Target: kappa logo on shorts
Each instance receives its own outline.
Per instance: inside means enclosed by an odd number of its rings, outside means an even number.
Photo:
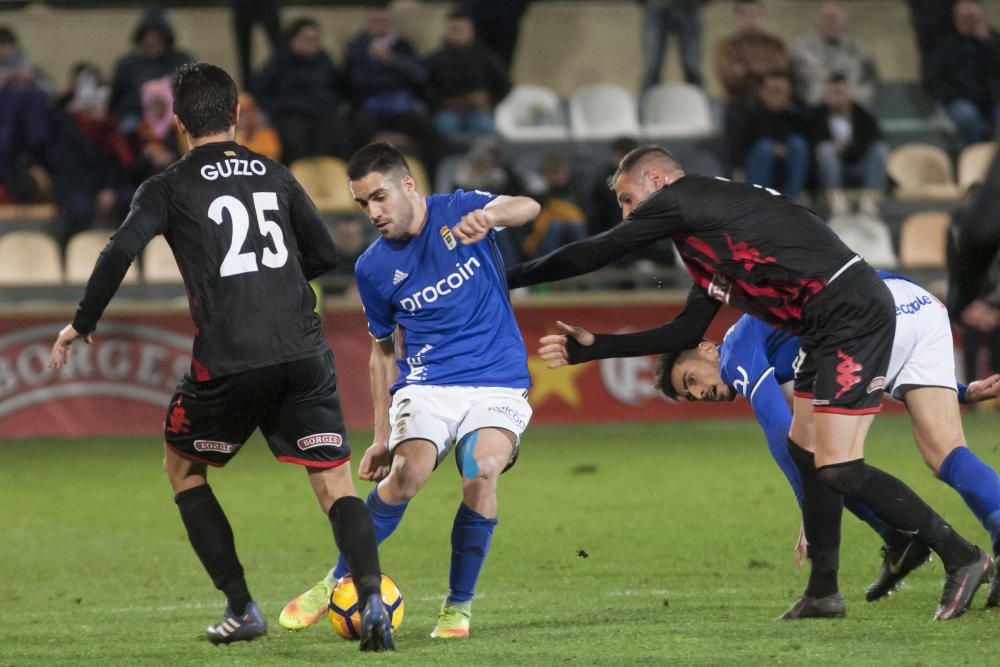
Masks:
[[[188,433],[191,422],[186,416],[186,409],[180,405],[180,398],[177,404],[172,408],[169,418],[169,425],[166,429],[168,432],[176,434]]]
[[[343,443],[343,439],[341,435],[334,433],[322,433],[308,436],[298,439],[297,443],[298,447],[302,452],[316,447],[327,446],[340,447]]]
[[[853,358],[838,348],[837,354],[841,361],[836,367],[838,374],[836,378],[837,383],[842,387],[835,395],[835,398],[839,398],[860,382],[859,372],[863,370],[863,366],[855,362]]]
[[[201,452],[217,452],[227,454],[233,453],[240,448],[240,444],[217,441],[205,440],[195,440],[193,444],[195,450]]]
[[[884,390],[886,386],[886,378],[883,376],[878,376],[872,380],[868,386],[867,391],[868,394],[874,393],[875,391]]]

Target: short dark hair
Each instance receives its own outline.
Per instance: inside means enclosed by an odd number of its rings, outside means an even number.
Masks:
[[[392,144],[388,142],[374,142],[365,146],[352,155],[348,162],[347,171],[349,180],[353,181],[358,180],[374,172],[387,175],[394,175],[398,173],[409,176],[410,171],[404,155]]]
[[[4,44],[17,45],[18,41],[16,34],[8,25],[0,25],[0,43]]]
[[[236,84],[226,71],[219,67],[206,63],[188,63],[177,69],[172,76],[171,85],[174,112],[179,118],[193,139],[227,131],[233,126],[238,99],[238,93]]]
[[[293,20],[286,28],[284,32],[284,39],[286,44],[291,42],[303,29],[310,28],[320,30],[320,24],[314,17],[305,16]]]
[[[682,169],[680,161],[669,151],[657,145],[645,145],[634,149],[628,152],[621,160],[616,170],[609,178],[607,182],[610,189],[614,190],[617,180],[624,174],[628,172],[638,164],[642,160],[650,155],[658,155],[674,163],[677,169]]]
[[[669,398],[676,400],[680,398],[672,384],[671,377],[673,369],[676,364],[686,353],[696,349],[700,343],[695,343],[689,347],[679,350],[671,352],[663,353],[660,357],[654,369],[654,386]]]

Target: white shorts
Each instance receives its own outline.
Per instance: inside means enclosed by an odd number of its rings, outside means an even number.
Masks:
[[[896,328],[892,352],[886,378],[886,392],[896,399],[901,399],[900,388],[906,386],[924,386],[956,388],[954,349],[950,321],[945,305],[918,285],[900,279],[886,279],[886,283],[893,295],[896,305]]]
[[[437,449],[439,464],[453,447],[466,435],[482,428],[499,428],[512,432],[515,437],[514,451],[511,458],[511,465],[517,456],[520,437],[530,421],[532,410],[527,400],[527,390],[497,387],[477,387],[410,385],[400,389],[395,393],[389,411],[390,428],[389,447],[391,453],[402,442],[414,439],[429,440]]]

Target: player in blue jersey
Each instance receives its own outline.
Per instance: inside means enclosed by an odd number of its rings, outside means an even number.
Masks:
[[[911,413],[916,443],[926,463],[938,477],[955,489],[990,533],[996,557],[1000,562],[1000,476],[966,447],[957,402],[975,402],[1000,396],[1000,374],[971,383],[968,387],[955,383],[952,337],[947,314],[942,304],[919,286],[902,277],[880,272],[895,299],[897,320],[892,353],[886,378],[889,394],[905,402]],[[788,480],[800,505],[803,500],[803,477],[787,442],[793,416],[780,385],[792,380],[801,356],[799,338],[744,314],[727,333],[721,346],[706,340],[688,349],[664,353],[657,368],[656,384],[668,397],[702,401],[732,401],[738,394],[749,400],[755,416],[766,434],[769,450]],[[931,551],[926,545],[885,525],[863,504],[845,501],[845,506],[879,533],[884,541],[882,570],[865,595],[870,602],[890,593],[907,574],[927,560]],[[541,355],[554,366],[610,356],[630,337],[645,337],[646,331],[619,337],[601,335],[600,352],[593,352],[594,335],[575,327],[563,326],[567,334],[543,337]],[[836,560],[814,564],[807,594],[813,603],[801,609],[797,603],[785,617],[842,616],[845,604],[836,590]],[[994,580],[986,606],[1000,606],[1000,587]],[[807,544],[803,537],[796,550],[799,561]],[[816,598],[808,592],[822,586],[829,588]],[[832,587],[822,579],[833,577]]]
[[[524,225],[538,215],[539,205],[531,198],[494,195],[478,191],[424,197],[418,193],[403,155],[389,144],[375,142],[353,155],[347,168],[353,196],[381,235],[356,262],[357,283],[373,341],[370,363],[375,437],[359,465],[360,477],[379,482],[366,499],[380,543],[396,529],[409,502],[453,448],[461,477],[463,497],[453,523],[450,589],[431,637],[468,637],[474,587],[486,557],[497,520],[496,488],[499,475],[516,461],[520,436],[532,416],[526,393],[530,385],[525,348],[513,314],[496,240],[497,229]],[[278,622],[288,629],[306,628],[321,617],[335,581],[349,572],[343,558],[324,580],[286,605]]]

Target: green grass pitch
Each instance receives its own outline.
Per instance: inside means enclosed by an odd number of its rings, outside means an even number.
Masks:
[[[870,530],[845,515],[841,586],[848,603],[848,618],[835,621],[774,622],[803,589],[806,575],[795,567],[791,553],[799,525],[791,492],[767,453],[763,435],[752,421],[529,428],[518,465],[500,481],[500,521],[476,600],[471,641],[439,642],[428,637],[447,584],[450,524],[459,499],[459,479],[452,463],[444,464],[408,510],[400,529],[382,548],[383,568],[398,581],[407,603],[395,655],[360,656],[356,644],[338,639],[326,622],[301,633],[285,633],[276,623],[282,604],[321,577],[334,558],[331,533],[298,466],[275,463],[257,437],[226,471],[213,471],[211,481],[232,522],[250,586],[272,627],[268,638],[251,644],[216,647],[201,639],[205,625],[218,620],[224,606],[189,546],[161,468],[158,438],[97,441],[9,441],[0,443],[0,665],[67,664],[135,665],[300,664],[527,665],[577,664],[678,665],[928,665],[991,664],[999,650],[1000,612],[983,612],[984,590],[964,618],[948,623],[931,622],[944,574],[937,560],[911,575],[904,589],[883,603],[865,604],[862,592],[879,565],[878,540]],[[905,416],[883,416],[877,420],[868,444],[868,459],[905,479],[969,538],[986,545],[986,534],[953,491],[931,477],[917,455]],[[981,412],[965,419],[970,442],[987,463],[1000,467],[1000,417]],[[363,452],[370,434],[353,433],[355,453]]]

